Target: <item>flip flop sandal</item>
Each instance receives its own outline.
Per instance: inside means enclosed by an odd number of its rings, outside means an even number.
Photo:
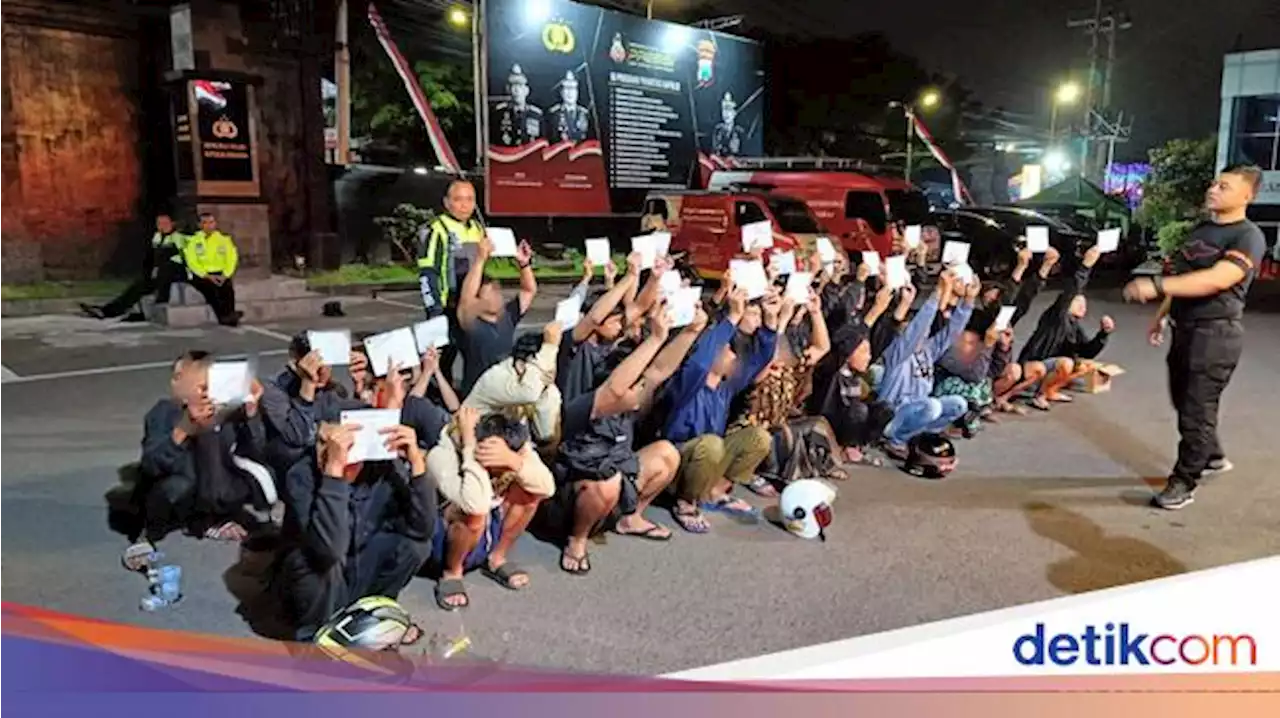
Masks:
[[[412,646],[418,643],[425,636],[425,632],[420,626],[415,623],[411,623],[405,634],[402,638],[400,644],[402,646]]]
[[[1047,412],[1051,410],[1051,405],[1049,401],[1040,397],[1036,397],[1029,402],[1030,406],[1041,411]]]
[[[657,524],[653,524],[646,529],[638,532],[632,532],[622,531],[615,528],[615,533],[621,536],[634,537],[656,542],[663,542],[670,541],[673,535],[670,531]]]
[[[728,514],[736,517],[752,519],[758,519],[760,516],[760,511],[754,507],[749,507],[745,509],[738,507],[732,505],[736,502],[740,502],[740,500],[727,497],[720,500],[700,502],[699,507],[702,511],[710,511]]]
[[[1059,394],[1049,399],[1050,401],[1060,403],[1072,403],[1075,399],[1073,397],[1067,394]]]
[[[685,510],[673,509],[672,515],[681,528],[687,532],[697,534],[705,534],[710,531],[710,527],[701,511],[695,508]]]
[[[459,578],[444,578],[439,581],[435,588],[435,598],[438,606],[442,609],[450,612],[469,607],[469,598],[463,580]],[[458,606],[447,603],[446,599],[457,597],[461,596],[467,600]]]
[[[204,537],[208,539],[219,541],[239,542],[248,535],[241,526],[230,520],[215,527],[211,527],[204,532]],[[234,537],[235,528],[239,528],[242,533],[247,535],[239,538]]]
[[[559,564],[562,571],[577,576],[584,576],[591,571],[591,567],[589,553],[585,552],[579,556],[574,556],[568,553],[567,549],[562,552]],[[567,558],[577,563],[577,569],[571,569],[566,567],[565,562],[566,557]]]
[[[496,568],[491,568],[487,565],[482,568],[482,573],[506,589],[514,591],[522,590],[528,587],[528,581],[523,585],[514,585],[513,580],[520,575],[529,580],[529,574],[513,561],[508,561]]]
[[[150,562],[150,557],[156,550],[155,546],[147,541],[142,541],[129,546],[122,555],[121,560],[123,567],[130,571],[137,572],[145,571]]]
[[[758,476],[745,486],[753,493],[764,498],[776,498],[780,495],[777,490],[767,479]]]

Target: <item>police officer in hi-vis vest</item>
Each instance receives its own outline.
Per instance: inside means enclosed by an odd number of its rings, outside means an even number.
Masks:
[[[172,284],[186,281],[187,275],[182,253],[187,237],[177,229],[170,215],[165,212],[157,215],[155,221],[156,228],[144,261],[142,276],[136,280],[116,298],[101,307],[81,303],[82,312],[91,317],[101,319],[122,316],[137,304],[147,294],[154,293],[156,304],[167,304]]]
[[[225,326],[237,326],[242,315],[235,308],[235,297],[233,278],[238,266],[238,253],[234,242],[230,236],[218,231],[216,218],[210,213],[206,212],[199,215],[201,230],[187,238],[184,244],[183,255],[191,277],[189,282],[203,297],[215,314],[219,323]]]
[[[474,184],[464,179],[455,179],[449,184],[444,201],[445,213],[437,215],[420,233],[418,263],[421,296],[427,317],[432,318],[444,314],[449,320],[451,342],[442,352],[441,367],[449,377],[457,351],[457,319],[456,315],[457,293],[477,254],[478,246],[485,233],[485,228],[475,213],[476,198]]]

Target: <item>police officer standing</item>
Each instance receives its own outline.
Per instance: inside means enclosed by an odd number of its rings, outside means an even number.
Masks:
[[[238,251],[232,238],[218,230],[216,218],[210,213],[205,212],[199,215],[201,229],[184,241],[183,254],[186,265],[191,274],[190,284],[201,293],[207,303],[214,312],[218,322],[225,326],[237,326],[242,315],[234,308],[236,304],[233,277],[238,266]]]
[[[714,128],[712,147],[713,154],[721,156],[735,156],[741,151],[742,135],[742,129],[736,125],[737,105],[730,93],[726,92],[721,102],[722,122]]]
[[[178,231],[169,213],[161,213],[156,216],[155,223],[156,230],[153,234],[143,267],[143,276],[136,280],[115,299],[103,306],[80,304],[82,311],[88,316],[99,319],[119,317],[127,312],[149,293],[154,293],[156,304],[168,304],[172,283],[186,281],[186,273],[182,253],[187,237]]]
[[[1222,170],[1206,193],[1206,208],[1212,217],[1196,226],[1173,258],[1173,276],[1138,277],[1124,287],[1125,300],[1141,302],[1164,300],[1149,333],[1151,344],[1161,345],[1166,322],[1174,326],[1167,362],[1171,397],[1178,416],[1178,458],[1165,488],[1153,499],[1154,506],[1174,511],[1192,503],[1198,481],[1205,475],[1231,469],[1217,435],[1219,401],[1240,359],[1243,345],[1242,318],[1246,296],[1265,252],[1265,239],[1259,227],[1247,219],[1246,210],[1261,185],[1262,171],[1255,166],[1235,165]]]
[[[589,133],[589,117],[587,109],[577,104],[579,95],[579,85],[574,74],[570,69],[560,84],[561,103],[549,108],[549,131],[548,138],[552,143],[565,142],[580,142],[586,139]]]
[[[441,365],[447,376],[451,376],[453,361],[456,354],[457,319],[456,315],[457,291],[477,254],[479,244],[485,233],[483,225],[475,214],[476,197],[473,184],[465,179],[455,179],[449,184],[444,201],[445,213],[439,214],[421,231],[418,263],[420,290],[425,311],[428,318],[444,315],[449,318],[451,342],[442,353]]]
[[[527,103],[530,92],[528,81],[520,66],[515,64],[506,82],[510,101],[498,103],[495,107],[497,119],[495,144],[508,147],[521,146],[536,140],[542,136],[543,114],[542,109]]]

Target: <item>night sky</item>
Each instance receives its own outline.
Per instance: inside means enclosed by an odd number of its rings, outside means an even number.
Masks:
[[[749,24],[828,36],[851,35],[867,31],[884,31],[896,47],[919,58],[932,71],[955,73],[986,105],[1039,114],[1047,129],[1051,88],[1073,69],[1083,78],[1088,61],[1089,38],[1081,31],[1066,28],[1067,19],[1092,16],[1094,0],[888,0],[754,0],[719,0],[713,3],[717,11],[747,14]],[[1222,55],[1239,45],[1243,49],[1280,48],[1280,0],[1128,0],[1118,3],[1132,17],[1133,27],[1119,34],[1113,95],[1116,106],[1136,115],[1133,141],[1117,151],[1119,160],[1145,156],[1145,148],[1176,136],[1204,136],[1217,131]],[[660,17],[662,6],[677,0],[657,0],[655,13]]]

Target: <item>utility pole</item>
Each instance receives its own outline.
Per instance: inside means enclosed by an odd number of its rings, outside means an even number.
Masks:
[[[337,105],[336,110],[338,139],[335,163],[345,167],[349,162],[350,136],[350,62],[348,31],[348,0],[339,0],[337,12],[336,35],[335,78],[337,86]]]
[[[1080,175],[1087,176],[1090,171],[1090,151],[1092,142],[1096,139],[1104,139],[1096,136],[1094,118],[1110,109],[1112,95],[1112,84],[1115,56],[1116,36],[1119,30],[1133,27],[1127,16],[1121,12],[1118,17],[1114,6],[1108,5],[1104,12],[1103,0],[1095,0],[1095,11],[1093,17],[1071,20],[1067,24],[1068,28],[1084,30],[1091,40],[1089,72],[1086,82],[1086,92],[1080,166]],[[1097,111],[1097,93],[1100,35],[1105,35],[1107,39],[1107,53],[1103,70],[1100,107],[1102,112]]]

